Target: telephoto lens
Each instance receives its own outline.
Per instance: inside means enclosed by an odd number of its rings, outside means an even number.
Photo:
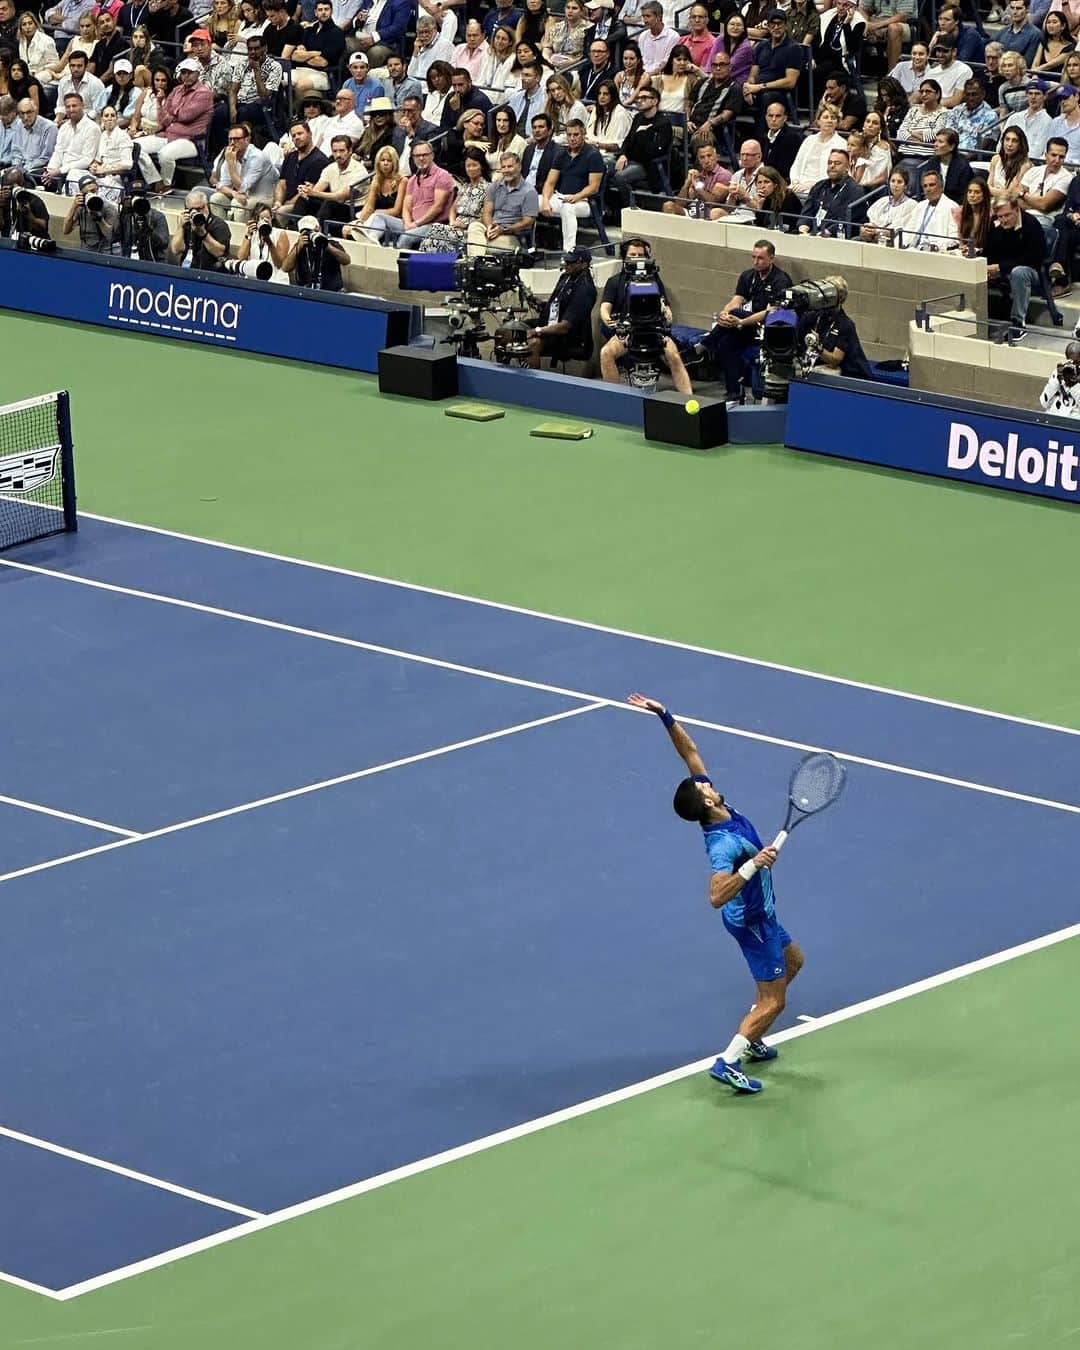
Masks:
[[[98,215],[102,214],[104,204],[102,196],[97,195],[91,195],[85,198],[85,206],[91,215]]]
[[[145,218],[149,215],[151,207],[148,198],[141,197],[134,197],[131,202],[131,208],[132,212],[135,216]]]
[[[272,225],[268,222],[264,222],[258,225],[258,235],[265,241],[269,241],[272,234]]]
[[[202,228],[206,226],[207,222],[207,216],[201,212],[193,212],[190,217],[190,222],[193,228]]]

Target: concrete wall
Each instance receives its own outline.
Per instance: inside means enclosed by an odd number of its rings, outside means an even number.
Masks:
[[[731,298],[738,275],[749,265],[751,247],[758,238],[767,238],[775,245],[778,264],[797,282],[839,273],[847,280],[850,292],[846,309],[856,324],[864,348],[871,359],[894,359],[904,355],[914,306],[919,300],[964,291],[967,307],[985,319],[987,302],[986,264],[983,259],[899,250],[853,241],[790,235],[744,225],[702,221],[630,210],[623,213],[623,234],[640,234],[651,241],[679,323],[707,327],[713,314]]]
[[[441,298],[429,292],[404,291],[398,288],[397,250],[391,247],[384,248],[376,244],[342,240],[342,244],[350,256],[351,263],[343,272],[346,290],[353,293],[428,307],[441,306]],[[38,194],[49,208],[51,234],[61,246],[78,248],[77,235],[62,236],[61,227],[70,207],[70,198],[38,190]],[[541,299],[549,296],[559,274],[557,267],[528,269],[523,272],[524,283]],[[612,261],[602,254],[594,264],[593,270],[598,289],[602,289],[604,281],[619,267],[618,260]],[[244,236],[245,226],[230,222],[233,257]],[[163,210],[171,232],[175,227],[180,207],[171,204]],[[290,238],[295,238],[295,232],[286,231]]]
[[[1012,347],[992,342],[971,323],[961,321],[975,317],[969,314],[962,316],[944,316],[932,318],[929,332],[912,324],[909,336],[911,387],[978,400],[990,407],[1037,409],[1039,395],[1055,365],[1063,359],[1065,345],[1072,336],[1063,332],[1055,349],[1023,345]]]

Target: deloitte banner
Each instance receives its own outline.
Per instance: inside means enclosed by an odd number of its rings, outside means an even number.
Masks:
[[[20,252],[7,240],[0,240],[0,307],[155,336],[163,339],[208,343],[226,348],[375,373],[379,349],[407,342],[419,323],[419,311],[375,299],[306,291],[233,277],[64,250],[48,255]]]
[[[784,441],[791,448],[997,488],[1080,503],[1080,422],[1013,410],[987,413],[985,404],[854,380],[815,375],[810,380],[791,384]]]

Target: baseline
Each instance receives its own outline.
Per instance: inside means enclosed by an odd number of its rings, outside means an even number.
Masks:
[[[150,1271],[397,1182],[474,1155],[655,1090],[705,1071],[713,1061],[711,1056],[549,1114],[284,1209],[56,1291],[53,1297],[68,1301]],[[1075,924],[984,957],[783,1030],[768,1039],[774,1044],[785,1043],[852,1019],[1080,936],[1080,924]]]

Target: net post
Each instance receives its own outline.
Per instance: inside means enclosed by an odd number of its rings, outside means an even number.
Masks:
[[[74,469],[73,442],[69,403],[69,392],[65,390],[58,393],[57,402],[57,422],[61,447],[61,471],[65,530],[71,532],[78,529]]]

